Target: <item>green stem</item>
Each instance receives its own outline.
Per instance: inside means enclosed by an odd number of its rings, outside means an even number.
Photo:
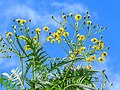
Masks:
[[[24,87],[24,66],[22,57],[20,55],[20,64],[22,71],[22,81]]]
[[[102,73],[102,90],[104,90],[104,73]]]
[[[67,76],[69,72],[71,66],[73,65],[74,61],[72,61],[72,62],[69,66],[67,71],[63,80],[63,83],[61,85],[61,89]]]
[[[60,45],[67,54],[69,55],[69,54],[62,44],[60,42]]]

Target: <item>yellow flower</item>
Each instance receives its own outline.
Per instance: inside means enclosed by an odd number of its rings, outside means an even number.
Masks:
[[[96,60],[96,56],[94,55],[95,56],[91,56],[89,57],[93,60]]]
[[[51,43],[55,43],[55,39],[53,39],[52,38]]]
[[[60,43],[62,39],[60,37],[55,39],[59,41],[57,42]]]
[[[62,36],[62,32],[58,30],[57,33],[59,36]]]
[[[77,34],[77,38],[78,38],[82,35],[79,34]]]
[[[99,42],[99,48],[101,51],[104,47],[104,43],[103,42]]]
[[[51,29],[47,26],[46,26],[42,29],[47,32]]]
[[[61,27],[57,29],[60,31],[61,32],[65,31],[64,30],[64,28]]]
[[[100,57],[98,58],[99,62],[104,62],[104,58],[102,57]]]
[[[80,14],[76,14],[75,17],[76,20],[78,21],[82,19],[82,16]]]
[[[97,38],[93,38],[90,40],[94,43],[97,43],[98,41],[98,39]]]
[[[77,51],[76,49],[75,54],[80,54],[81,53],[80,49],[78,50]]]
[[[72,51],[69,51],[69,54],[72,54]]]
[[[74,54],[71,54],[70,57],[71,61],[72,60],[76,58]]]
[[[100,47],[98,46],[92,46],[93,49],[96,50]]]
[[[62,15],[62,18],[65,19],[66,19],[66,15]]]
[[[34,36],[33,40],[36,40],[34,41],[38,40],[38,37],[37,36]]]
[[[89,19],[87,22],[87,24],[93,25],[92,24],[92,23]]]
[[[20,20],[20,24],[23,25],[25,25],[23,24],[27,21],[23,19],[24,20]]]
[[[52,38],[52,36],[48,36],[47,39],[47,41],[50,41]]]
[[[81,41],[85,40],[85,36],[83,35],[79,35],[81,36],[77,39]]]
[[[24,47],[26,51],[27,49],[28,51],[32,49],[29,47],[31,46],[27,45]]]
[[[72,17],[73,15],[73,13],[69,13],[69,16]]]
[[[39,34],[40,34],[41,31],[40,28],[36,28],[36,33]]]
[[[103,52],[101,55],[102,57],[106,57],[108,55],[107,52]]]
[[[69,33],[68,32],[64,32],[63,35],[63,36],[68,37],[69,35]]]
[[[35,46],[40,46],[40,43],[36,41],[34,43]]]
[[[87,69],[91,69],[94,68],[90,65],[87,65],[86,67]]]
[[[59,37],[58,33],[53,33],[53,37],[54,36],[57,41]]]
[[[93,60],[90,58],[86,58],[87,63],[88,62],[91,62]]]
[[[80,51],[85,51],[86,49],[86,47],[82,47],[81,46]]]
[[[6,36],[9,37],[7,36],[12,36],[14,34],[11,32],[7,32]]]

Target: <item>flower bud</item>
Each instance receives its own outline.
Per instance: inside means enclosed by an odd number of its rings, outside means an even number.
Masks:
[[[86,14],[88,14],[88,11],[86,11]]]
[[[92,16],[88,15],[88,19],[89,18]]]
[[[54,16],[51,16],[52,19],[54,19]]]
[[[31,19],[29,19],[28,22],[31,22]]]
[[[86,19],[86,16],[84,16],[84,19]]]
[[[107,49],[110,49],[110,46],[108,46]]]
[[[106,27],[103,29],[106,30],[108,28]]]
[[[95,26],[94,24],[93,28],[97,27]]]
[[[103,37],[103,35],[101,35],[100,38],[101,40]]]

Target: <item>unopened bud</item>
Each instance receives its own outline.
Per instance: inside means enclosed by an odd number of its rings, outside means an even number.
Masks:
[[[101,35],[100,37],[102,40],[103,36],[103,35]]]
[[[92,27],[95,28],[95,26]]]
[[[102,73],[106,72],[104,71],[106,70],[102,70]]]
[[[92,16],[88,15],[88,19],[89,18]]]
[[[108,46],[107,49],[110,49],[110,46]]]
[[[84,19],[86,19],[86,16],[84,16]]]
[[[106,30],[108,28],[106,27],[103,29]]]
[[[54,16],[51,16],[52,19],[54,19]]]
[[[31,22],[31,19],[29,19],[28,22]]]
[[[101,25],[100,29],[102,30],[103,28]]]
[[[88,14],[88,11],[86,11],[86,14]]]
[[[49,36],[50,35],[53,33],[49,32]]]

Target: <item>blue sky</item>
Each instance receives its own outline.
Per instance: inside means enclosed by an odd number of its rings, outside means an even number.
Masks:
[[[83,15],[84,15],[86,10],[88,10],[90,13],[92,17],[91,17],[94,23],[98,23],[103,26],[107,26],[108,28],[105,32],[101,33],[103,34],[105,43],[111,47],[109,51],[107,52],[109,53],[108,60],[99,67],[101,67],[105,68],[110,79],[114,84],[114,86],[107,90],[119,90],[120,86],[120,68],[119,70],[120,65],[119,60],[120,62],[120,53],[119,55],[120,49],[120,34],[119,28],[120,24],[120,9],[119,11],[120,5],[119,6],[120,1],[118,0],[96,0],[92,1],[88,0],[63,0],[65,1],[59,0],[25,0],[27,1],[21,0],[0,0],[0,33],[4,34],[6,31],[10,31],[12,30],[11,25],[13,24],[12,20],[15,18],[22,18],[27,19],[31,18],[32,20],[32,24],[34,28],[38,27],[42,27],[45,25],[47,25],[54,29],[53,30],[53,31],[57,30],[55,29],[58,25],[51,19],[51,15],[53,15],[59,20],[61,20],[61,12],[65,12],[67,13],[72,12],[76,14],[76,13],[80,13]],[[18,63],[16,56],[13,56],[12,60],[0,59],[0,66],[1,66],[0,70],[0,74],[3,72],[10,72],[12,69],[17,67],[18,66],[17,62]],[[59,52],[59,50],[57,49],[53,49],[54,52]],[[49,53],[51,49],[48,49],[48,51]],[[43,39],[46,36],[42,36]],[[51,53],[51,55],[52,55],[54,56],[55,55]],[[57,48],[59,47],[58,45]]]

